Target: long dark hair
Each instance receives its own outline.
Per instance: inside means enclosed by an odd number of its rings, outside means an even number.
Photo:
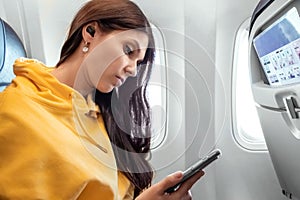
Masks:
[[[114,151],[118,168],[135,186],[134,196],[136,197],[142,190],[150,186],[153,176],[153,171],[147,160],[146,161],[145,156],[150,150],[151,129],[150,114],[150,109],[146,94],[146,90],[149,80],[154,57],[154,40],[149,22],[137,5],[130,1],[126,0],[91,0],[82,7],[74,18],[70,28],[68,36],[62,48],[60,59],[57,66],[63,63],[68,57],[72,55],[79,46],[82,41],[82,27],[91,22],[96,21],[102,31],[108,33],[114,30],[122,30],[137,29],[144,32],[148,35],[149,42],[144,59],[138,66],[138,73],[136,77],[128,78],[123,86],[119,87],[117,94],[115,90],[109,93],[102,93],[97,90],[95,96],[95,103],[99,105],[106,129],[109,135]]]

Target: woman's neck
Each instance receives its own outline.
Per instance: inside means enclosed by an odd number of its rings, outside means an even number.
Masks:
[[[54,70],[51,72],[60,82],[65,84],[73,88],[76,77],[77,72],[80,65],[76,61],[69,59],[68,59],[60,65]]]
[[[82,53],[82,51],[77,50],[61,64],[54,70],[50,73],[54,76],[62,83],[68,85],[68,86],[73,88],[79,92],[84,96],[88,94],[93,91],[93,86],[90,81],[87,73],[86,72],[85,67],[82,67],[82,64],[85,57],[85,54]]]

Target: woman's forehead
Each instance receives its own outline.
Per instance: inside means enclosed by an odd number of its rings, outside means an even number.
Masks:
[[[133,29],[129,29],[131,30],[123,30],[113,31],[112,33],[115,38],[115,39],[122,40],[133,40],[137,42],[139,46],[139,48],[144,49],[142,48],[147,48],[148,46],[149,39],[147,33],[143,32],[144,31]]]

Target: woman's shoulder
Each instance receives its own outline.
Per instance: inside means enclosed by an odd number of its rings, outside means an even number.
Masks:
[[[19,69],[22,73],[23,71],[24,70],[40,70],[42,68],[49,68],[41,61],[37,59],[21,57],[17,59],[16,59],[13,65],[14,71],[15,74],[19,72]]]
[[[34,82],[32,77],[33,77],[36,71],[38,71],[37,66],[33,66],[36,65],[41,65],[42,69],[45,65],[35,59],[25,58],[21,57],[21,58],[16,59],[13,66],[14,66],[14,72],[16,76],[8,86],[1,92],[0,93],[0,105],[1,111],[5,110],[11,107],[16,107],[24,105],[28,100],[27,92],[28,93],[30,93],[30,89],[32,86]]]
[[[18,108],[21,106],[27,106],[25,105],[29,102],[26,99],[27,97],[18,92],[13,90],[9,85],[8,87],[3,90],[5,91],[0,92],[0,114],[15,112],[18,112]]]

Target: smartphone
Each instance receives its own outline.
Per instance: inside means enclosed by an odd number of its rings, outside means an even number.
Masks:
[[[203,169],[215,160],[219,158],[221,154],[221,151],[218,149],[214,149],[216,150],[211,151],[208,155],[197,162],[189,168],[183,172],[183,177],[181,181],[175,185],[165,190],[165,193],[171,193],[176,191],[180,186],[183,183],[191,177],[198,172]]]

